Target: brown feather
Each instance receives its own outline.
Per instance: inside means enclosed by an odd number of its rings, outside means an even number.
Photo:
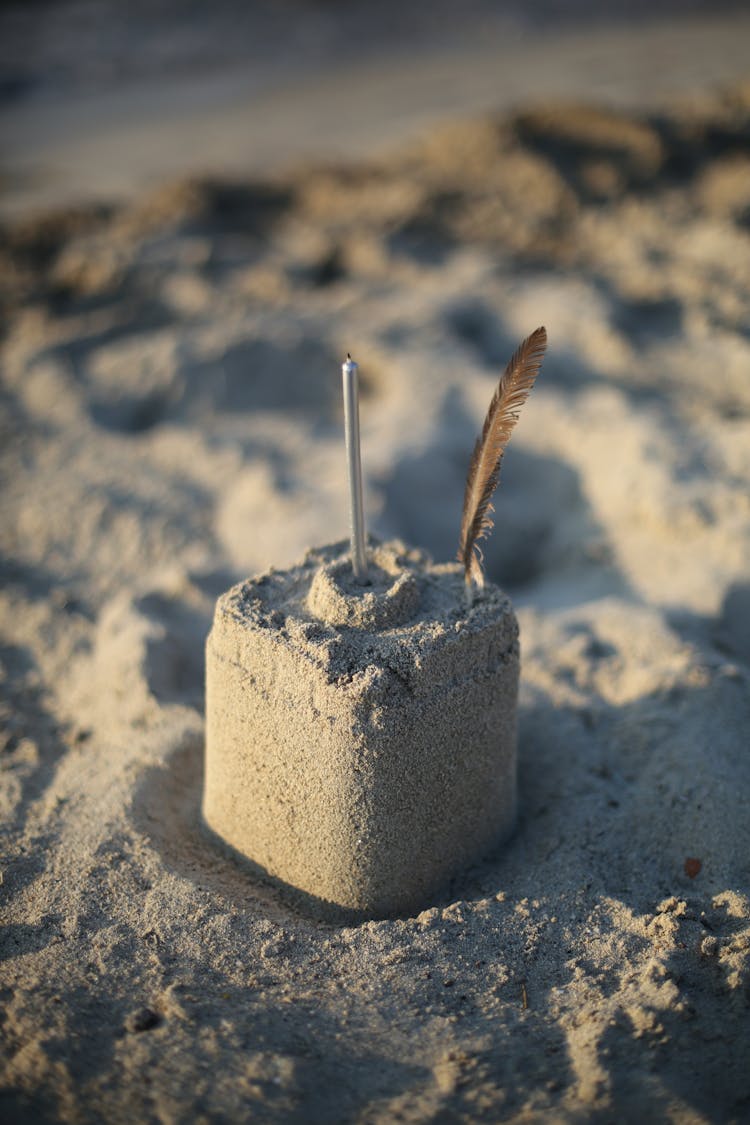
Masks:
[[[547,343],[546,328],[540,327],[523,341],[508,363],[490,404],[480,436],[477,441],[470,461],[465,490],[458,559],[464,565],[466,585],[474,581],[478,587],[483,587],[482,554],[478,543],[493,527],[491,500],[498,482],[501,460],[520,410],[536,379]]]

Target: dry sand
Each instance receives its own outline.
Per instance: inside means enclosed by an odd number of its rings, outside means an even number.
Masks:
[[[714,82],[743,80],[747,74],[750,12],[743,0],[529,0],[434,0],[407,5],[400,0],[215,0],[209,5],[185,6],[184,0],[122,3],[118,0],[98,0],[93,10],[85,0],[12,0],[0,9],[0,181],[0,216],[76,202],[126,198],[165,180],[205,172],[214,175],[265,176],[300,158],[359,159],[415,137],[442,121],[518,106],[530,98],[587,98],[633,111]]]
[[[8,1121],[618,1121],[743,1122],[750,1111],[750,758],[748,748],[750,653],[750,93],[744,87],[638,117],[563,106],[454,127],[373,165],[310,169],[271,183],[183,184],[124,206],[77,209],[3,230],[2,630],[3,728],[2,1111]],[[198,828],[203,746],[203,644],[217,595],[233,582],[342,536],[347,516],[338,369],[348,348],[361,361],[367,502],[373,530],[453,558],[467,456],[499,370],[515,343],[540,322],[549,329],[550,355],[507,454],[487,568],[512,595],[521,622],[520,823],[511,843],[418,916],[338,928],[306,920],[208,845]]]

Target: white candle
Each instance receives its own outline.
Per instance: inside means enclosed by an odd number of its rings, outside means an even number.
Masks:
[[[366,584],[368,580],[367,563],[365,549],[365,529],[362,482],[359,421],[358,367],[349,354],[342,367],[346,444],[350,497],[350,531],[352,562],[355,579],[361,584]]]

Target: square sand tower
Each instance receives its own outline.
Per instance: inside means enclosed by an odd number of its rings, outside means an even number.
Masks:
[[[299,566],[244,581],[219,598],[207,647],[206,760],[203,812],[206,824],[225,844],[287,889],[298,902],[322,917],[346,919],[373,918],[418,911],[459,871],[496,847],[513,829],[516,801],[516,712],[519,669],[518,626],[508,597],[490,584],[468,605],[461,566],[434,563],[423,553],[394,542],[370,548],[370,586],[355,585],[345,543],[309,552]]]

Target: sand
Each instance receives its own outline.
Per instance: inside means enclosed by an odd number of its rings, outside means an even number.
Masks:
[[[748,753],[750,650],[750,340],[750,96],[742,86],[643,114],[555,104],[431,132],[421,145],[364,165],[314,166],[271,182],[187,182],[135,200],[22,220],[2,230],[2,625],[2,1111],[7,1121],[617,1121],[742,1122],[750,1106],[750,760]],[[217,596],[240,580],[346,534],[346,483],[339,400],[340,361],[349,349],[360,362],[366,499],[372,531],[428,550],[439,563],[455,557],[465,465],[500,368],[519,339],[544,322],[550,351],[506,456],[487,562],[489,576],[512,596],[520,624],[519,826],[505,850],[467,873],[418,915],[345,927],[314,923],[208,845],[199,827],[203,752],[203,646]]]
[[[272,877],[291,905],[320,920],[358,922],[419,912],[443,892],[450,879],[498,848],[513,830],[516,814],[517,701],[519,670],[518,627],[510,602],[498,587],[488,583],[469,600],[459,563],[436,565],[426,555],[399,542],[370,541],[367,589],[355,583],[348,541],[309,552],[301,563],[285,571],[274,570],[236,586],[219,600],[206,650],[206,739],[203,813],[207,827],[260,874]]]
[[[221,0],[186,10],[182,0],[124,6],[116,0],[98,0],[95,19],[81,0],[37,0],[36,7],[20,2],[0,6],[0,148],[4,164],[0,187],[0,216],[46,206],[124,198],[164,180],[197,173],[261,177],[301,159],[359,159],[420,138],[435,123],[525,104],[528,99],[591,99],[633,110],[715,83],[746,78],[750,13],[742,0],[615,0],[603,5],[587,0],[433,0],[428,4],[405,4],[398,0],[354,0],[333,6],[328,0]]]

